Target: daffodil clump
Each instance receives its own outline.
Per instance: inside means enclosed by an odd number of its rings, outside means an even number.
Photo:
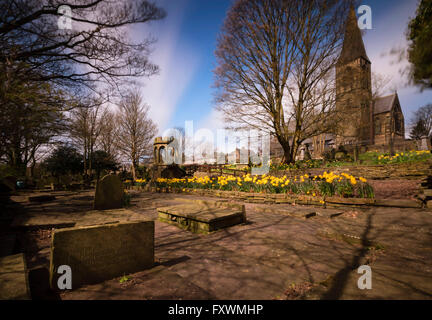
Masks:
[[[136,179],[134,182],[136,186],[145,186],[148,181],[145,179]]]
[[[160,188],[169,187],[183,190],[187,188],[192,189],[211,189],[218,190],[263,193],[276,193],[301,194],[313,196],[332,196],[372,198],[374,195],[373,189],[363,177],[356,178],[351,175],[343,173],[339,175],[332,172],[329,173],[325,172],[321,175],[311,177],[307,174],[289,179],[286,175],[282,177],[277,177],[269,175],[255,176],[248,174],[242,177],[225,176],[213,177],[188,178],[176,179],[158,178],[155,185]]]
[[[133,185],[138,186],[145,186],[147,184],[148,180],[139,178],[141,179],[132,180],[130,179],[125,180],[123,183],[128,187]]]
[[[413,162],[424,161],[432,158],[432,154],[427,150],[420,151],[412,150],[411,151],[401,152],[396,153],[393,157],[387,153],[380,153],[376,151],[370,151],[360,155],[361,159],[366,162],[370,162],[374,164],[389,164],[409,162]]]

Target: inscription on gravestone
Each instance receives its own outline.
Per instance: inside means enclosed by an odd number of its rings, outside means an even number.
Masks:
[[[154,221],[138,221],[132,222],[86,227],[61,229],[54,231],[52,238],[50,268],[50,284],[53,289],[57,290],[57,281],[60,276],[57,272],[59,266],[66,265],[70,266],[72,271],[72,290],[84,284],[94,284],[120,276],[140,271],[153,266],[154,262]]]

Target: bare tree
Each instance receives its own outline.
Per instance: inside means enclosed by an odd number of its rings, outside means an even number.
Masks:
[[[116,85],[120,80],[130,77],[152,75],[157,71],[157,67],[149,61],[149,53],[153,39],[141,37],[140,42],[133,41],[128,34],[129,27],[138,24],[160,19],[165,16],[164,10],[145,0],[78,0],[66,2],[61,0],[2,0],[0,6],[0,65],[12,60],[19,62],[24,62],[35,71],[29,77],[36,81],[54,81],[70,88],[82,85],[92,86],[96,83],[102,82]],[[61,5],[67,5],[71,10],[71,29],[59,27],[60,19],[65,19],[58,11]]]
[[[432,104],[428,104],[422,107],[420,107],[416,112],[415,110],[414,116],[411,122],[411,126],[413,127],[418,124],[421,123],[423,127],[423,131],[425,135],[432,139]]]
[[[392,79],[390,76],[383,75],[379,73],[373,72],[372,75],[372,100],[374,100],[379,97],[382,96],[385,91],[385,90],[389,88],[389,85]]]
[[[70,137],[77,148],[83,152],[84,172],[84,176],[86,177],[92,173],[92,165],[91,161],[93,152],[97,141],[101,131],[101,111],[102,107],[100,103],[92,102],[93,103],[83,104],[81,107],[77,108],[71,112],[70,127],[69,125],[70,133]],[[93,107],[89,107],[90,104]]]
[[[116,122],[118,127],[116,143],[119,152],[126,158],[132,162],[132,169],[133,179],[136,180],[136,170],[139,164],[139,162],[144,156],[148,156],[152,154],[152,140],[157,132],[157,127],[148,116],[149,106],[144,103],[141,95],[138,89],[133,90],[119,103],[119,110]]]
[[[152,2],[145,0],[76,0],[72,1],[54,0],[1,0],[0,5],[0,124],[2,131],[0,138],[0,159],[21,174],[29,163],[35,165],[36,155],[41,146],[45,146],[58,137],[65,126],[62,119],[64,111],[83,106],[81,96],[89,97],[95,90],[99,94],[104,90],[116,88],[137,77],[151,76],[159,70],[150,60],[151,49],[155,39],[147,37],[130,37],[130,27],[164,18],[165,11]],[[58,26],[62,19],[68,19],[59,12],[61,5],[67,5],[71,10],[71,29]],[[84,150],[91,153],[95,141],[82,140]]]
[[[105,109],[100,119],[100,133],[98,141],[98,148],[104,151],[110,155],[115,159],[117,155],[117,151],[115,145],[117,127],[115,113],[109,110],[110,109]]]
[[[64,93],[54,86],[48,83],[40,84],[27,81],[26,77],[33,72],[28,66],[23,65],[10,67],[6,69],[0,63],[0,124],[1,128],[0,139],[0,161],[5,162],[17,175],[24,175],[27,165],[32,164],[34,168],[36,158],[36,154],[42,145],[52,143],[54,136],[61,134],[65,126],[63,114],[64,109],[68,104],[63,102]]]
[[[294,162],[300,144],[306,139],[330,130],[336,121],[335,112],[334,68],[343,38],[345,23],[350,1],[324,0],[305,0],[295,1],[273,0],[237,0],[230,9],[219,37],[216,54],[218,65],[215,71],[217,93],[216,98],[217,107],[233,127],[265,129],[274,134],[284,150],[284,162]]]

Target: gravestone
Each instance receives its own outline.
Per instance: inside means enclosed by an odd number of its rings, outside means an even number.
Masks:
[[[94,201],[94,209],[97,210],[115,209],[123,207],[124,188],[123,184],[119,177],[115,175],[106,175],[97,183]]]
[[[196,233],[201,233],[206,234],[225,228],[246,222],[246,214],[244,205],[228,203],[224,201],[198,200],[181,200],[184,203],[171,206],[157,208],[158,216],[158,220],[164,222],[175,225],[183,229]]]
[[[54,231],[52,236],[50,266],[50,285],[52,289],[57,290],[59,277],[63,275],[58,273],[59,266],[66,265],[71,268],[72,276],[72,290],[86,284],[93,284],[98,283],[121,276],[133,273],[152,267],[154,263],[154,221],[137,221],[130,222],[60,229]]]

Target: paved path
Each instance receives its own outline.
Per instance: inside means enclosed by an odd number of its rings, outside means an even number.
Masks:
[[[122,284],[116,279],[61,294],[62,299],[279,299],[301,297],[311,299],[432,299],[432,212],[424,209],[375,208],[363,209],[323,209],[299,206],[246,204],[248,223],[236,226],[207,235],[199,235],[156,221],[155,250],[157,264],[155,268],[131,275],[131,280]],[[133,197],[131,210],[147,218],[157,219],[156,207],[175,204],[178,197],[193,199],[198,197],[173,194],[156,194],[142,193]],[[368,263],[372,269],[372,290],[360,290],[357,286],[358,275],[357,267]],[[69,215],[76,210],[70,201],[57,197]],[[28,264],[34,268],[43,267],[47,260],[38,260],[34,254]],[[49,241],[38,247],[40,258],[49,253]],[[75,196],[83,208],[87,208],[88,195]],[[50,212],[50,206],[58,212],[62,209],[54,203],[49,205],[42,205],[45,213]],[[33,212],[42,209],[22,202],[24,207]],[[306,220],[305,215],[316,210],[319,214]],[[43,261],[40,265],[35,261]]]

